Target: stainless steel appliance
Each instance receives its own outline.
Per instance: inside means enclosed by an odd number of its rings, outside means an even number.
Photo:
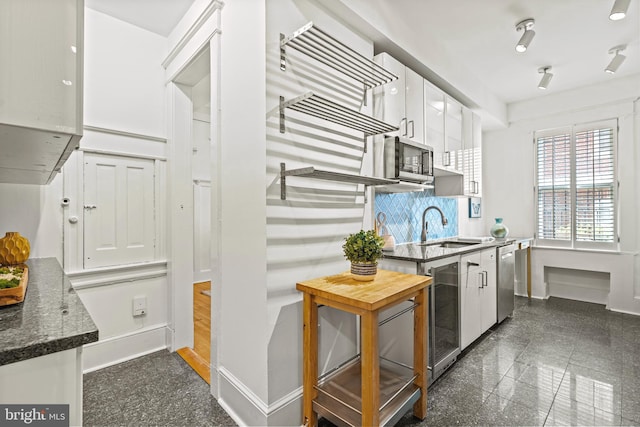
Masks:
[[[385,136],[383,140],[378,142],[375,147],[375,151],[374,174],[379,177],[408,181],[423,184],[433,184],[434,180],[433,157],[433,148],[429,146],[411,141],[407,139],[394,136]]]
[[[417,273],[431,276],[433,280],[429,290],[429,306],[428,310],[429,322],[429,352],[428,356],[429,384],[436,380],[443,372],[455,362],[460,352],[460,324],[459,320],[460,292],[459,258],[455,256],[455,261],[446,258],[441,260],[419,265],[422,270]]]
[[[498,322],[502,322],[507,317],[512,315],[514,307],[515,262],[515,250],[516,248],[514,244],[502,246],[497,247],[497,318]]]

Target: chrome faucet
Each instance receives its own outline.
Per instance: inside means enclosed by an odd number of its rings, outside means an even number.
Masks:
[[[433,205],[426,208],[423,213],[422,218],[422,226],[421,243],[425,243],[427,240],[428,228],[428,224],[426,220],[426,215],[429,210],[433,209],[437,210],[440,214],[442,219],[442,225],[445,226],[449,223],[448,222],[442,210],[438,207]]]

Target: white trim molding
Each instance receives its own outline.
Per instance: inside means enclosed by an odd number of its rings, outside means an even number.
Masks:
[[[74,271],[66,273],[70,280],[74,289],[83,289],[101,286],[107,286],[119,283],[129,282],[160,277],[165,277],[167,274],[167,261],[156,261],[147,263],[139,263],[127,265],[120,265],[111,267],[99,268],[88,270]]]
[[[82,129],[96,132],[109,134],[128,137],[138,139],[146,140],[163,143],[167,142],[166,138],[149,135],[135,133],[119,130],[99,127],[86,125]]]
[[[213,0],[207,7],[198,18],[183,35],[181,38],[171,50],[167,56],[162,62],[162,66],[166,69],[176,58],[197,33],[204,25],[214,12],[223,8],[224,3],[217,0]],[[199,51],[200,49],[195,50]]]
[[[218,401],[219,403],[238,425],[283,425],[293,419],[301,419],[301,404],[292,406],[292,403],[301,402],[302,396],[302,387],[297,388],[271,404],[267,404],[228,370],[223,367],[218,370],[220,381],[220,387],[226,391]]]
[[[159,324],[150,326],[134,331],[117,336],[108,338],[89,344],[83,345],[83,372],[86,373],[94,371],[140,357],[167,348],[166,341],[167,324]]]

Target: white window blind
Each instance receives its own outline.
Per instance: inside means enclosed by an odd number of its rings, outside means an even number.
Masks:
[[[579,131],[575,133],[576,181],[576,239],[580,241],[613,242],[615,229],[614,218],[615,209],[614,188],[615,181],[614,158],[614,128],[601,128],[597,129]]]
[[[616,244],[616,167],[615,154],[617,124],[616,120],[612,120],[535,133],[536,148],[537,212],[537,239],[543,243],[558,246],[614,249]]]

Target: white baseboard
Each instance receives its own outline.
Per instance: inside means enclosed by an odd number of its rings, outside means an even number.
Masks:
[[[166,339],[166,334],[167,324],[161,324],[148,327],[121,335],[104,339],[94,343],[88,344],[83,347],[83,372],[86,373],[94,371],[133,359],[167,348]]]
[[[541,296],[537,296],[532,294],[531,298],[534,299],[542,300],[546,300],[550,298],[549,297],[548,295],[543,297]],[[514,294],[515,296],[524,297],[528,297],[528,295],[526,293],[522,294],[524,293],[515,292]]]
[[[228,370],[222,367],[219,371],[220,383],[220,396],[218,402],[238,425],[289,426],[301,426],[301,413],[302,386],[269,405],[268,405]],[[300,403],[298,405],[292,404],[296,402]]]

